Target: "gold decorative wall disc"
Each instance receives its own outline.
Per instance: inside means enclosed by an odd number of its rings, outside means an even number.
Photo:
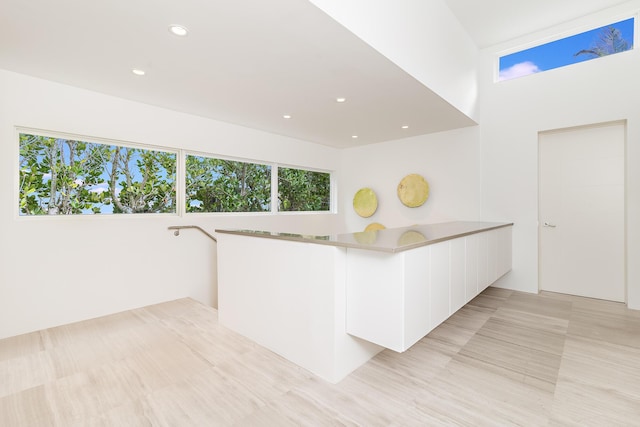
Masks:
[[[425,203],[429,195],[429,186],[425,179],[421,175],[415,174],[410,174],[403,178],[398,185],[397,190],[398,196],[402,203],[408,207],[418,207]]]
[[[372,189],[368,188],[363,188],[357,191],[353,199],[353,206],[355,211],[359,216],[364,217],[369,217],[374,214],[377,209],[378,204],[377,197],[375,193]]]
[[[365,231],[364,229],[365,232],[381,230],[386,228],[385,226],[379,223],[374,222],[366,226]]]

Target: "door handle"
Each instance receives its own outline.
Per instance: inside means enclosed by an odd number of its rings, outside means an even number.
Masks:
[[[556,228],[556,225],[554,224],[552,224],[548,222],[544,222],[543,225],[544,227],[555,228]]]

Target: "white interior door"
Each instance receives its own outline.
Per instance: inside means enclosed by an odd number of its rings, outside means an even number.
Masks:
[[[541,133],[539,139],[539,271],[540,289],[556,292],[616,301],[625,301],[624,200],[625,196],[624,181],[625,122],[615,122],[606,124]]]

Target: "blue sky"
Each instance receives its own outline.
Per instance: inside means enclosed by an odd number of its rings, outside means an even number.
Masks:
[[[504,56],[500,58],[500,80],[505,80],[552,69],[575,63],[595,59],[590,55],[573,56],[582,49],[588,49],[594,45],[602,29],[612,26],[620,30],[623,38],[633,47],[634,18],[625,20],[542,45]]]

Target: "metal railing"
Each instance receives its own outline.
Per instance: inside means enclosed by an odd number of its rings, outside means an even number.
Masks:
[[[207,236],[212,240],[217,243],[217,239],[212,235],[202,228],[198,226],[194,225],[186,225],[182,226],[169,226],[168,229],[171,230],[175,230],[174,233],[175,237],[180,235],[180,230],[185,229],[196,229],[200,231]]]

